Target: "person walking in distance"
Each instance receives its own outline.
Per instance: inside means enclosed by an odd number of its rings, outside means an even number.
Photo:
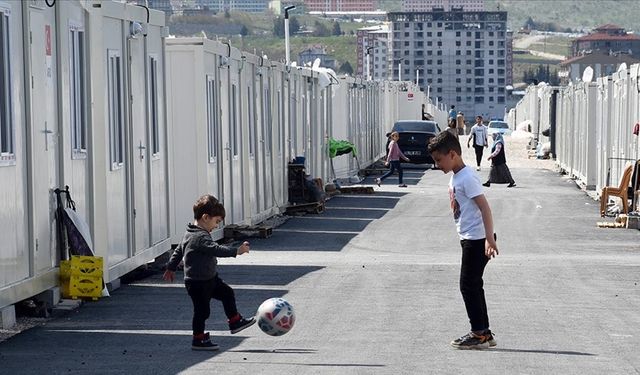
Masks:
[[[490,188],[490,183],[499,183],[497,184],[507,183],[509,188],[517,186],[506,163],[505,149],[503,135],[497,132],[492,134],[494,141],[491,149],[492,153],[487,160],[491,160],[492,164],[487,182],[482,185]]]
[[[473,139],[473,144],[475,152],[477,165],[476,170],[480,172],[481,163],[483,155],[484,148],[488,147],[488,131],[487,127],[483,123],[483,117],[479,115],[476,118],[476,123],[472,127],[470,131],[470,135],[467,141],[467,147],[470,148],[470,143]]]
[[[408,162],[410,161],[402,152],[398,145],[399,133],[395,131],[390,134],[390,140],[388,147],[388,152],[385,163],[385,166],[390,166],[389,171],[379,178],[376,179],[376,183],[379,187],[382,181],[393,174],[396,169],[398,170],[399,182],[399,187],[407,187],[407,185],[403,183],[403,172],[400,159],[402,159]]]

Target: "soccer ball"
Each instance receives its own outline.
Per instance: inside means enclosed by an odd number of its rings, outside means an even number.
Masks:
[[[267,334],[273,336],[280,336],[285,334],[290,331],[294,324],[295,320],[295,314],[292,305],[287,301],[282,298],[272,298],[265,301],[259,306],[257,314],[257,323],[261,330]]]

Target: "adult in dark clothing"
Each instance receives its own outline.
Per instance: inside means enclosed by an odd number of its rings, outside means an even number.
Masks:
[[[506,163],[505,149],[503,136],[499,133],[493,133],[494,142],[491,150],[492,154],[487,158],[493,162],[490,171],[488,181],[483,184],[485,186],[489,188],[491,183],[495,183],[499,184],[508,183],[508,187],[515,187],[516,184]]]

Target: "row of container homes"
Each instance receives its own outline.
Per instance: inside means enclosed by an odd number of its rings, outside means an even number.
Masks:
[[[68,184],[80,215],[88,222],[96,254],[105,258],[104,280],[111,282],[166,251],[180,240],[185,224],[192,220],[191,206],[197,197],[208,192],[220,198],[227,209],[225,224],[254,224],[283,211],[287,204],[287,164],[295,157],[304,155],[307,173],[324,181],[356,175],[358,166],[350,157],[337,159],[332,173],[327,149],[329,138],[346,139],[356,144],[361,167],[373,163],[384,151],[384,135],[396,119],[419,118],[425,96],[410,82],[366,82],[350,78],[338,78],[330,71],[320,68],[288,67],[264,57],[247,54],[227,44],[199,38],[169,38],[163,13],[127,3],[107,1],[0,1],[0,181],[0,236],[0,309],[58,285],[58,264],[69,255],[56,244],[55,200],[54,189]],[[212,235],[221,238],[220,230]]]

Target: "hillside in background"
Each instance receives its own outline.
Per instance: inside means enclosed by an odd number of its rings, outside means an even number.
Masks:
[[[640,33],[640,0],[485,0],[485,10],[497,10],[498,8],[509,12],[509,27],[513,30],[517,30],[525,24],[526,20],[530,17],[537,22],[553,22],[562,27],[567,27],[580,30],[584,29],[589,30],[596,26],[608,23],[613,23]],[[388,11],[400,11],[402,2],[399,0],[378,0],[379,8]]]
[[[603,24],[612,23],[623,27],[630,31],[640,32],[640,25],[638,21],[640,17],[640,2],[636,0],[485,0],[486,10],[494,10],[499,8],[508,12],[508,21],[510,29],[517,30],[523,26],[529,17],[538,22],[550,22],[562,27],[568,27],[575,30],[583,30],[588,31]]]

